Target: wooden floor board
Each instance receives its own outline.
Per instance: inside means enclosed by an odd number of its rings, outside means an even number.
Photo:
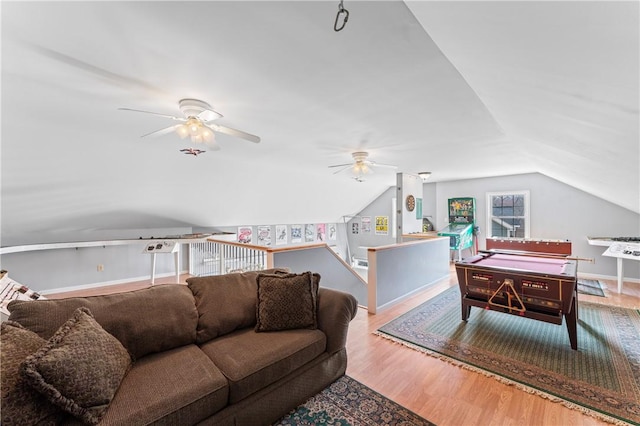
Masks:
[[[606,423],[577,411],[485,376],[422,353],[373,334],[379,327],[452,286],[458,285],[453,268],[449,279],[431,286],[403,301],[375,315],[370,314],[363,308],[359,308],[356,316],[350,325],[347,342],[348,358],[347,374],[378,392],[441,426],[492,425],[545,425],[602,426]],[[640,309],[640,283],[625,283],[622,295],[617,294],[617,283],[613,280],[602,280],[606,285],[606,297],[580,295],[578,300],[624,307]],[[81,290],[46,296],[50,298],[104,294],[148,287],[151,283],[144,281],[116,286]],[[158,284],[174,282],[173,277],[155,280]],[[185,282],[189,275],[182,275],[181,283]]]

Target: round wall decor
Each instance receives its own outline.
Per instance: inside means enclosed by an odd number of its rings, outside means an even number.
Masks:
[[[414,210],[415,206],[415,199],[413,195],[408,195],[406,198],[406,206],[407,210],[411,212]]]

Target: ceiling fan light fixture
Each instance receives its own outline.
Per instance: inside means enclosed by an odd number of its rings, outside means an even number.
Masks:
[[[210,142],[214,142],[215,138],[214,131],[197,118],[191,116],[185,124],[178,125],[176,128],[176,133],[183,139],[190,136],[191,141],[195,143]]]
[[[362,163],[363,162],[368,158],[368,152],[361,151],[357,151],[352,153],[352,157],[354,160],[354,161]]]
[[[201,135],[202,137],[205,142],[213,142],[214,140],[214,133],[211,129],[206,126],[203,126],[201,130]]]
[[[186,123],[188,129],[191,136],[196,136],[200,133],[201,123],[195,118],[189,118]]]
[[[189,129],[185,124],[181,124],[176,127],[176,132],[181,139],[183,139],[190,135],[189,130]]]
[[[371,172],[371,168],[365,163],[356,163],[354,166],[354,172],[359,175],[362,175],[367,174]]]

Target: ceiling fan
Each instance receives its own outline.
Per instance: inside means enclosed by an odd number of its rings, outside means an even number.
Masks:
[[[178,117],[170,115],[128,108],[118,108],[121,110],[146,113],[171,119],[180,123],[140,136],[143,137],[160,136],[168,134],[175,131],[183,139],[189,137],[193,143],[206,143],[211,149],[216,150],[221,149],[215,142],[215,132],[217,132],[244,139],[256,143],[261,142],[259,137],[242,131],[218,124],[213,122],[223,116],[216,111],[207,103],[203,101],[195,99],[183,99],[179,101],[179,108],[184,117]]]
[[[359,151],[357,152],[353,152],[352,155],[354,162],[350,163],[327,166],[330,168],[337,168],[339,169],[332,174],[337,174],[352,167],[354,175],[354,179],[359,182],[364,182],[364,174],[373,173],[372,167],[394,168],[398,167],[394,165],[378,163],[367,159],[369,155],[368,152]]]

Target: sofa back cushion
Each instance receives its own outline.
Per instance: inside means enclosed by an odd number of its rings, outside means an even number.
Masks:
[[[195,277],[187,279],[187,283],[193,294],[199,316],[196,337],[196,342],[200,344],[238,329],[255,326],[256,322],[257,287],[257,274],[281,272],[286,272],[286,269],[270,269],[270,270],[235,273],[215,276]]]
[[[49,339],[63,323],[69,319],[77,308],[86,307],[92,312],[96,321],[109,333],[118,339],[134,358],[139,358],[147,354],[163,351],[195,342],[198,317],[192,293],[186,286],[177,284],[152,286],[145,289],[108,295],[29,301],[14,301],[9,304],[10,319],[17,322],[45,339]]]

